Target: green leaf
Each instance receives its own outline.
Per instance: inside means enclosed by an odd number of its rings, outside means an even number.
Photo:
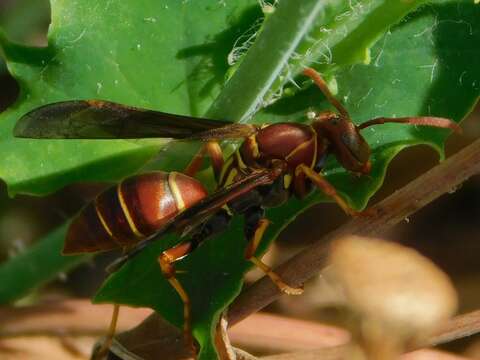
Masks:
[[[0,304],[8,304],[28,294],[31,290],[40,286],[57,277],[60,271],[67,271],[91,257],[89,256],[80,256],[64,257],[60,256],[67,225],[58,228],[48,235],[26,250],[0,266],[0,277],[2,280],[0,288]]]
[[[225,3],[214,0],[203,1],[151,0],[114,0],[103,2],[92,0],[69,2],[52,0],[52,24],[49,30],[49,47],[39,49],[20,46],[7,41],[4,36],[0,36],[0,45],[6,58],[9,71],[20,82],[21,92],[19,100],[10,110],[0,115],[0,153],[5,154],[0,160],[0,176],[7,184],[10,193],[46,194],[74,181],[114,181],[135,171],[163,145],[165,141],[132,142],[124,141],[38,141],[12,138],[12,129],[17,119],[30,110],[44,104],[64,100],[98,98],[173,113],[198,115],[203,114],[219,90],[227,66],[225,59],[236,37],[244,31],[261,14],[255,0],[238,0]]]
[[[475,65],[479,59],[480,54],[475,45],[480,39],[479,11],[471,3],[454,2],[425,8],[387,34],[371,52],[371,64],[343,68],[335,74],[338,80],[339,98],[343,100],[356,121],[360,122],[378,115],[391,116],[430,114],[451,117],[458,121],[468,113],[477,99],[480,74]],[[191,256],[178,263],[179,277],[192,299],[194,332],[202,347],[201,358],[212,358],[213,351],[208,338],[219,314],[240,291],[244,271],[249,267],[243,259],[245,244],[241,221],[237,219],[228,232],[208,241]],[[182,324],[182,307],[177,294],[162,278],[155,260],[160,252],[178,241],[174,236],[168,236],[149,247],[109,279],[97,295],[96,302],[112,301],[140,306],[151,306],[176,325]],[[388,163],[397,153],[407,146],[419,144],[429,144],[441,151],[447,131],[435,129],[424,129],[392,124],[366,130],[365,135],[373,149],[373,170],[370,177],[358,178],[348,175],[332,158],[327,167],[329,178],[356,208],[361,208],[382,183]],[[300,119],[311,106],[318,109],[327,107],[317,89],[312,88],[280,101],[258,114],[254,121],[265,122]],[[291,200],[288,205],[268,211],[268,216],[273,222],[262,245],[264,250],[285,226],[302,211],[321,200],[320,194],[315,193],[304,201]],[[241,73],[243,67],[252,67],[245,58],[236,74]],[[249,108],[240,102],[240,114],[247,113]],[[263,97],[258,87],[250,90]],[[230,97],[231,104],[236,104],[237,97]],[[453,95],[463,101],[450,101]],[[250,105],[258,99],[250,96]],[[267,33],[267,23],[260,37]],[[223,91],[219,98],[227,97]],[[433,63],[436,68],[432,74]]]
[[[346,106],[355,122],[360,123],[379,116],[394,117],[417,115],[428,115],[441,116],[460,121],[473,109],[480,91],[480,70],[474,63],[480,59],[480,50],[475,45],[479,38],[479,8],[466,1],[460,1],[428,6],[410,16],[408,20],[384,36],[372,50],[372,62],[368,66],[359,64],[345,69],[336,74],[339,91],[338,96]],[[326,170],[335,185],[358,208],[362,208],[382,183],[387,163],[403,148],[410,145],[427,144],[435,148],[443,158],[443,143],[449,132],[443,130],[388,124],[367,129],[363,132],[373,151],[373,171],[370,178],[359,179],[349,175],[334,162],[329,163]],[[307,108],[318,108],[322,103],[322,97],[313,87],[294,97],[281,100],[261,113],[256,119],[259,123],[267,121],[281,121],[302,116]]]
[[[270,16],[262,29],[262,34],[241,61],[242,65],[230,80],[207,113],[208,117],[234,119],[244,123],[256,110],[278,98],[286,84],[313,62],[320,65],[321,70],[330,72],[342,65],[368,61],[369,47],[392,25],[396,23],[410,11],[421,5],[424,1],[371,0],[351,2],[340,0],[323,1],[311,0],[304,0],[300,3],[296,1],[281,1],[274,16]]]
[[[48,9],[48,0],[39,0],[34,2],[23,0],[12,3],[0,12],[0,27],[2,27],[11,39],[22,42],[29,42],[36,41],[39,36],[39,32],[42,31],[47,21],[49,12]],[[3,75],[6,70],[5,62],[0,57],[0,75]]]
[[[11,128],[20,115],[41,104],[66,99],[95,97],[164,111],[198,115],[204,113],[219,93],[227,69],[226,58],[236,38],[250,27],[260,15],[255,1],[231,1],[226,4],[215,0],[200,2],[111,0],[101,5],[92,0],[79,2],[52,2],[53,20],[48,49],[29,49],[1,40],[9,63],[9,69],[22,84],[22,97],[14,108],[0,116],[0,147],[6,158],[0,159],[0,176],[7,181],[11,192],[46,193],[75,180],[113,180],[136,169],[162,145],[124,142],[80,142],[26,141],[11,138]],[[360,1],[356,3],[365,6],[351,22],[345,12],[328,14],[342,24],[336,31],[347,29],[346,33],[330,32],[332,37],[323,38],[324,33],[302,32],[329,45],[335,64],[319,64],[320,68],[337,77],[340,99],[344,100],[356,121],[368,119],[372,114],[391,115],[428,113],[428,108],[437,116],[453,116],[457,121],[467,113],[478,96],[479,73],[473,64],[478,63],[479,12],[470,2],[450,2],[425,9],[381,40],[372,52],[370,65],[339,69],[337,64],[346,64],[365,59],[366,49],[393,20],[400,18],[407,8],[397,8],[394,1],[380,2]],[[242,259],[245,245],[241,221],[237,219],[228,232],[208,242],[192,255],[179,263],[178,268],[188,272],[179,276],[192,298],[195,333],[202,346],[201,358],[215,358],[210,332],[219,314],[240,291],[243,274],[249,265]],[[176,325],[182,324],[182,308],[178,297],[161,275],[156,259],[160,252],[179,240],[170,236],[148,248],[107,282],[97,297],[97,301],[110,301],[153,307]],[[394,125],[366,130],[367,139],[374,147],[374,169],[370,179],[353,179],[332,161],[327,168],[330,178],[356,207],[361,207],[380,184],[389,160],[405,146],[428,142],[440,149],[446,133],[440,130],[422,130]],[[276,67],[257,67],[245,57],[233,78],[210,111],[211,116],[243,119],[258,105],[269,101],[271,95],[263,91],[271,86],[275,91],[291,76],[281,79],[283,68],[277,57],[272,57]],[[254,121],[301,120],[309,106],[319,109],[327,107],[317,89],[313,88],[281,100],[258,115]],[[291,219],[321,198],[317,193],[303,202],[293,200],[282,208],[269,211],[268,215],[274,222],[262,245],[263,249]],[[282,47],[290,67],[298,68],[296,53],[307,55],[306,59],[324,61],[322,46],[312,55],[308,43],[301,41],[294,47]],[[266,34],[270,39],[261,53],[264,57],[275,53],[276,38],[291,39],[284,31],[268,33],[266,23],[258,39]],[[165,168],[180,167],[177,158],[165,151]],[[333,1],[324,4],[328,9],[341,9],[347,2]],[[437,59],[438,72],[431,83],[431,67]],[[318,18],[331,26],[337,24],[326,15]],[[286,28],[295,22],[287,16]],[[288,7],[291,1],[283,0],[280,4]],[[306,0],[303,6],[310,6],[314,3]],[[408,56],[403,55],[403,49],[409,49]],[[243,95],[251,100],[242,103]],[[388,10],[401,10],[392,15]],[[242,81],[241,73],[249,76]]]
[[[38,41],[39,35],[46,27],[48,23],[49,9],[49,0],[38,0],[34,2],[26,0],[18,0],[6,6],[2,7],[2,11],[0,14],[0,25],[8,35],[10,39],[14,39],[16,41],[30,43]]]

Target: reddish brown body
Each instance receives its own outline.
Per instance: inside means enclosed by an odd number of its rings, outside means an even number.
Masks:
[[[259,128],[257,132],[246,139],[235,153],[226,161],[219,178],[219,187],[225,186],[235,181],[249,172],[253,168],[270,168],[273,161],[283,161],[286,165],[285,171],[282,175],[283,185],[283,191],[301,198],[308,192],[309,186],[305,184],[304,174],[298,174],[296,170],[301,164],[313,169],[326,154],[329,139],[319,135],[313,126],[295,123],[277,123]],[[282,197],[287,201],[288,195]]]
[[[181,173],[152,172],[131,177],[126,179],[116,186],[109,189],[102,193],[81,212],[73,221],[68,230],[63,252],[67,254],[101,251],[117,248],[129,248],[157,231],[168,221],[185,209],[191,206],[208,195],[207,191],[200,182],[193,178]]]
[[[285,160],[288,165],[288,170],[293,172],[296,167],[302,163],[310,165],[315,163],[317,155],[317,137],[315,131],[310,125],[306,125],[293,123],[279,123],[263,127],[256,135],[254,135],[241,146],[240,151],[246,161],[247,165],[264,165],[274,159],[280,159]],[[259,150],[257,152],[251,145],[253,141],[253,136]]]

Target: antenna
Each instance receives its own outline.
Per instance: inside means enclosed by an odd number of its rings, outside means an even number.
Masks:
[[[458,124],[451,120],[446,118],[434,117],[414,117],[392,118],[379,117],[365,122],[356,127],[360,130],[374,125],[389,123],[400,123],[414,125],[423,126],[427,126],[441,128],[447,128],[452,130],[458,133],[462,133],[462,128]]]

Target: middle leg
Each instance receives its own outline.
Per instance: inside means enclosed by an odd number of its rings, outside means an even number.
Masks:
[[[259,207],[251,210],[245,214],[245,234],[249,242],[246,249],[245,258],[250,261],[264,272],[282,292],[291,295],[298,295],[303,293],[303,288],[294,288],[285,283],[284,280],[259,258],[254,255],[260,243],[266,229],[270,223],[264,216],[264,210]]]

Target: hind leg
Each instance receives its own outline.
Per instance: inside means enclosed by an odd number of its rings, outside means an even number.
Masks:
[[[186,242],[164,251],[159,257],[158,260],[162,273],[178,294],[183,303],[184,322],[183,329],[185,339],[187,344],[195,354],[196,350],[192,333],[191,322],[191,304],[190,299],[186,291],[176,277],[176,271],[174,265],[174,263],[192,252],[194,247],[192,242]]]
[[[105,340],[99,350],[93,355],[93,360],[98,359],[103,359],[107,355],[109,351],[116,333],[116,330],[119,316],[120,306],[119,304],[113,304],[113,310],[111,319],[108,331],[105,337]],[[128,247],[124,247],[122,252],[124,254],[128,252]],[[108,268],[107,271],[108,273]]]
[[[105,341],[102,344],[98,351],[95,352],[92,357],[93,360],[100,360],[105,358],[109,351],[112,343],[115,336],[118,319],[119,315],[120,305],[118,304],[114,304],[111,320],[108,331],[105,337]]]
[[[119,315],[120,305],[118,304],[114,304],[111,320],[108,331],[105,337],[105,340],[102,344],[100,348],[94,355],[93,359],[104,359],[110,349],[112,343],[115,336],[118,319]]]

